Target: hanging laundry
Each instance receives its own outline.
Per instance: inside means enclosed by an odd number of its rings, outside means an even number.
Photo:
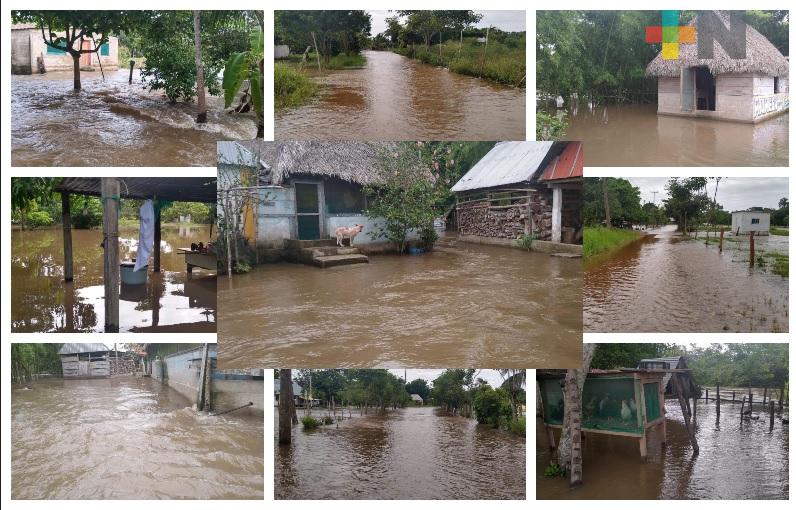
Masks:
[[[155,214],[152,200],[146,200],[142,205],[139,212],[140,216],[139,233],[138,248],[134,272],[145,268],[148,264],[148,260],[153,248],[154,242],[154,232]]]

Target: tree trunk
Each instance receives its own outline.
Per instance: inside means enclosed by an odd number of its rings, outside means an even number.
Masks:
[[[292,417],[291,408],[293,403],[292,386],[292,380],[291,369],[280,369],[279,423],[279,444],[291,444],[292,422]]]
[[[561,437],[558,450],[559,460],[559,465],[570,473],[570,486],[582,484],[581,420],[581,403],[583,387],[597,344],[585,343],[583,347],[583,363],[581,369],[567,371],[564,388],[565,412]]]
[[[601,180],[603,196],[603,203],[605,215],[606,225],[607,228],[610,228],[612,223],[611,220],[610,209],[608,195],[607,182],[607,178],[603,177]]]
[[[81,90],[81,82],[80,59],[81,53],[79,52],[75,53],[72,53],[73,63],[73,90],[77,91]]]
[[[205,93],[205,89],[204,72],[202,60],[201,30],[200,17],[200,10],[193,10],[193,20],[195,47],[196,81],[198,113],[196,123],[207,123],[207,111]]]

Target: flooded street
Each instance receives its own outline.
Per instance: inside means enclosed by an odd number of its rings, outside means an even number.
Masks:
[[[109,379],[81,380],[45,380],[35,383],[32,389],[13,389],[11,395],[11,498],[20,499],[261,499],[263,495],[263,424],[261,419],[231,414],[215,417],[192,411],[189,401],[173,390],[149,378],[121,377]]]
[[[104,330],[104,300],[102,230],[73,229],[74,261],[74,281],[63,282],[63,236],[60,228],[28,231],[11,230],[11,331],[16,332],[100,332]],[[161,273],[155,273],[149,268],[146,285],[120,285],[120,331],[139,332],[177,331],[184,332],[216,332],[216,278],[213,272],[195,268],[191,277],[186,274],[185,257],[178,253],[178,248],[189,247],[192,242],[209,242],[210,231],[208,226],[172,227],[163,225],[161,244]],[[120,260],[133,257],[137,249],[138,229],[122,227],[120,233]]]
[[[220,334],[219,359],[221,368],[242,368],[252,366],[352,367],[505,366],[512,368],[572,366],[581,360],[581,260],[552,257],[546,254],[461,242],[452,247],[438,247],[431,253],[416,256],[373,255],[369,263],[328,269],[285,263],[260,265],[248,274],[220,278]]]
[[[258,134],[254,116],[231,115],[223,112],[223,97],[208,96],[208,124],[195,124],[196,104],[170,104],[159,92],[149,92],[143,88],[138,70],[134,71],[133,84],[128,84],[129,70],[107,71],[103,82],[100,72],[82,72],[82,91],[73,91],[73,72],[51,72],[41,75],[11,75],[11,165],[17,166],[216,166],[216,140],[250,140]]]
[[[784,114],[758,124],[752,124],[657,115],[657,105],[617,105],[599,106],[593,109],[581,104],[565,116],[569,124],[565,138],[569,140],[584,140],[585,166],[788,166],[789,114]],[[557,113],[554,108],[548,111],[552,114]]]
[[[366,140],[525,140],[526,91],[455,73],[386,51],[364,51],[367,62],[364,68],[324,72],[315,80],[322,85],[321,97],[307,106],[275,112],[275,136],[277,140],[299,139]]]
[[[279,445],[275,439],[275,499],[525,499],[525,438],[478,424],[475,420],[449,416],[432,407],[412,407],[389,412],[385,415],[359,415],[359,411],[352,411],[353,418],[342,421],[338,426],[326,426],[312,432],[304,432],[300,426],[294,427],[291,445]],[[275,433],[278,429],[278,413],[275,412]]]
[[[773,432],[769,433],[768,415],[755,406],[754,414],[759,420],[747,420],[740,426],[740,403],[733,404],[722,402],[720,416],[717,424],[714,400],[705,405],[703,398],[697,408],[697,441],[701,451],[694,460],[679,405],[674,399],[666,401],[668,446],[661,448],[662,431],[660,425],[648,431],[648,458],[646,463],[641,463],[637,439],[588,433],[583,449],[584,460],[583,485],[575,490],[570,490],[567,478],[544,478],[543,473],[551,458],[543,425],[537,418],[537,499],[789,499],[788,423],[783,425],[777,414]]]
[[[720,255],[717,244],[684,239],[676,233],[674,224],[656,230],[605,258],[599,258],[584,267],[583,310],[584,330],[588,332],[788,332],[788,278],[774,274],[767,269],[748,267],[748,238],[735,243],[733,236],[726,236],[725,249]],[[755,238],[756,254],[766,251],[788,253],[788,237],[777,236]]]

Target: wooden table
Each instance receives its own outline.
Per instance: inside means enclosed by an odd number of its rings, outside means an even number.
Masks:
[[[199,267],[204,269],[216,271],[217,269],[217,257],[215,253],[194,251],[189,248],[178,248],[178,253],[185,255],[187,267],[187,272],[190,276],[194,267]]]

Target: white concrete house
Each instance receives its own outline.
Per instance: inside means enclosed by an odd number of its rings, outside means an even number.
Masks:
[[[420,395],[416,394],[411,394],[410,397],[412,401],[415,405],[420,405],[421,407],[424,403],[423,399]]]
[[[746,235],[753,231],[757,235],[769,235],[770,221],[770,212],[747,210],[745,211],[734,211],[732,214],[732,231],[734,235]]]
[[[42,34],[41,29],[32,24],[18,24],[11,27],[11,56],[12,74],[31,74],[50,71],[72,71],[74,66],[73,58],[65,51],[57,49],[45,44]],[[108,42],[100,46],[98,52],[87,53],[80,55],[80,68],[99,68],[100,61],[104,70],[118,70],[118,37],[110,36]],[[87,38],[80,41],[82,49],[94,49],[94,42]]]
[[[679,59],[664,60],[661,52],[647,65],[646,75],[658,77],[658,114],[685,116],[753,123],[762,121],[785,112],[789,109],[788,79],[789,62],[776,47],[755,29],[746,25],[746,59],[732,59],[718,42],[714,42],[714,58],[702,60],[698,55],[698,30],[696,35],[697,43],[679,45]],[[730,26],[729,14],[717,10],[716,14],[726,28]],[[697,25],[697,17],[688,25]]]

